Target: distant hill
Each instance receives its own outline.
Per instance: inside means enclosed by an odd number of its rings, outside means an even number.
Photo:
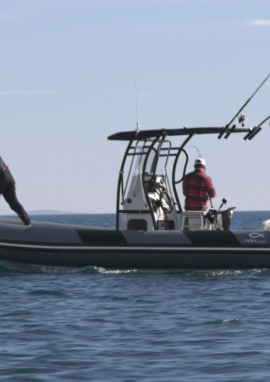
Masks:
[[[37,210],[33,211],[27,211],[27,213],[31,216],[35,216],[52,215],[75,215],[82,214],[84,213],[79,213],[66,211],[52,210]],[[0,216],[17,216],[15,213],[11,212],[8,214],[9,213],[1,215]]]
[[[53,215],[97,215],[97,213],[91,213],[73,212],[68,211],[50,210],[36,210],[32,211],[27,211],[27,212],[30,216],[34,216]],[[12,212],[9,214],[1,214],[0,216],[6,216],[4,217],[13,216],[18,216],[14,213]],[[102,213],[103,215],[106,214],[105,215],[109,214],[110,215],[114,213]]]
[[[79,214],[83,214],[81,213],[71,212],[67,211],[51,210],[36,210],[34,211],[28,211],[28,214],[31,215],[68,215]]]

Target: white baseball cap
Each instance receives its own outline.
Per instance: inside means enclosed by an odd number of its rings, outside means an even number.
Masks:
[[[194,167],[197,166],[202,166],[206,167],[206,163],[204,159],[202,158],[198,158],[195,160]]]

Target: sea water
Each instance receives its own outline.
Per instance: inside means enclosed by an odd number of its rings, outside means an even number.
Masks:
[[[118,271],[92,267],[80,271],[45,268],[38,273],[26,273],[0,270],[1,303],[0,308],[0,381],[6,381],[177,381],[270,381],[270,270],[192,272],[174,271],[144,271],[133,269]],[[105,227],[114,227],[114,215],[64,215],[54,216],[32,217],[37,220]],[[234,215],[232,229],[258,229],[262,220],[270,219],[270,212],[239,212]]]

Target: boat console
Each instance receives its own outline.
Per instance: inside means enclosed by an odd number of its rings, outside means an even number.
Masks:
[[[185,146],[195,135],[212,134],[220,136],[225,129],[222,127],[193,128],[171,129],[124,132],[112,135],[107,139],[129,141],[122,162],[119,174],[117,193],[116,228],[129,231],[145,231],[178,230],[184,231],[205,230],[229,230],[234,208],[230,208],[224,211],[211,209],[207,212],[201,211],[183,211],[178,192],[182,192],[182,182],[185,176],[189,158]],[[250,136],[251,129],[238,128],[234,127],[226,129],[226,136],[239,133],[245,134],[245,138]],[[184,158],[184,165],[180,172],[181,178],[177,179],[179,157]],[[173,138],[181,140],[177,144],[173,143]],[[223,200],[222,206],[227,201]],[[120,228],[120,220],[122,223]]]

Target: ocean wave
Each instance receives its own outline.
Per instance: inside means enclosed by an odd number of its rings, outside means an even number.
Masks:
[[[239,319],[237,318],[229,318],[231,319],[226,319],[221,322],[225,324],[232,323],[238,323],[239,321]]]
[[[40,271],[44,273],[70,273],[72,274],[77,273],[98,274],[124,274],[135,273],[139,271],[136,269],[130,269],[125,270],[115,269],[108,269],[100,267],[93,266],[89,266],[81,268],[56,267],[52,267],[42,266],[44,267],[40,267]]]

